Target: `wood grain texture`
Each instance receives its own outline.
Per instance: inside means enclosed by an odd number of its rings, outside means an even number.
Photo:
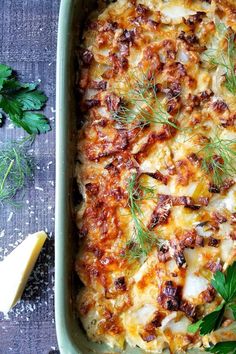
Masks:
[[[55,153],[55,80],[57,27],[59,7],[59,0],[0,0],[0,63],[8,64],[16,70],[23,81],[41,81],[40,86],[49,98],[46,106],[45,113],[50,120],[52,127],[52,132],[37,137],[32,147],[32,154],[36,167],[33,181],[29,182],[20,209],[12,206],[0,205],[0,260],[14,248],[19,240],[23,239],[27,234],[43,229],[49,233],[49,237],[45,245],[23,295],[23,300],[6,316],[0,315],[0,354],[58,354],[54,318],[54,217]],[[23,130],[19,128],[14,128],[7,122],[4,127],[0,129],[0,142],[24,136]]]

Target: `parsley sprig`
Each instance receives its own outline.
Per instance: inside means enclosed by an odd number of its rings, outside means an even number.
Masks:
[[[23,83],[19,82],[13,73],[12,69],[8,66],[0,64],[0,113],[2,117],[1,111],[5,113],[15,125],[21,127],[30,134],[44,133],[50,130],[50,126],[46,117],[42,113],[36,112],[42,109],[47,99],[43,92],[37,89],[37,84],[33,83]]]
[[[226,308],[231,309],[233,313],[235,320],[236,318],[236,305],[234,302],[236,299],[236,261],[228,267],[225,274],[219,271],[216,272],[211,282],[212,285],[218,293],[223,299],[220,305],[215,308],[216,309],[195,323],[190,325],[188,328],[188,333],[195,333],[199,330],[201,336],[208,334],[217,329],[221,326]],[[234,343],[234,347],[236,344],[236,342],[222,342],[217,344],[218,345],[208,348],[207,350],[213,353],[231,353],[231,351],[218,351],[224,348],[224,343],[225,343],[225,350],[230,347],[232,343]],[[229,345],[226,343],[231,343]]]

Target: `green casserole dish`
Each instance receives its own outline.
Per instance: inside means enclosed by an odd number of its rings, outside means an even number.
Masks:
[[[98,344],[89,342],[80,324],[76,314],[75,305],[76,295],[78,288],[78,281],[77,276],[74,271],[74,261],[77,250],[76,231],[74,223],[73,206],[78,202],[74,200],[75,183],[74,179],[75,153],[79,116],[76,112],[76,74],[77,68],[76,48],[78,48],[80,33],[86,13],[95,6],[95,1],[83,0],[62,0],[60,10],[58,36],[57,61],[57,67],[56,122],[56,210],[55,233],[56,238],[55,243],[55,310],[57,337],[61,354],[86,354],[93,353],[97,354],[101,353],[112,354],[121,352],[102,344]],[[145,353],[139,348],[130,348],[128,345],[122,353],[129,354]],[[188,351],[194,353],[198,353],[198,350]]]

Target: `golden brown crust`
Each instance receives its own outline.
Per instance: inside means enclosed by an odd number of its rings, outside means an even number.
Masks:
[[[234,1],[166,1],[157,0],[130,1],[118,0],[90,21],[84,35],[84,47],[81,51],[80,89],[81,93],[81,109],[86,119],[78,138],[78,182],[84,201],[77,214],[77,221],[79,232],[79,250],[76,262],[76,270],[84,286],[78,297],[78,308],[82,322],[91,340],[106,342],[110,345],[122,348],[125,342],[132,346],[138,346],[147,351],[159,352],[168,347],[174,353],[201,346],[203,341],[199,336],[187,333],[187,325],[215,308],[220,301],[210,283],[211,276],[218,270],[223,270],[235,259],[235,194],[234,175],[224,179],[222,185],[216,185],[212,179],[212,163],[222,163],[221,156],[216,154],[204,170],[202,149],[216,133],[226,139],[236,139],[235,122],[236,97],[226,90],[224,73],[204,59],[206,50],[217,44],[223,50],[227,50],[227,44],[217,28],[217,21],[222,21],[234,30],[233,20],[235,9]],[[139,201],[143,213],[139,216],[143,224],[161,244],[158,249],[153,243],[146,258],[130,259],[127,255],[135,247],[134,236],[135,225],[130,208],[128,187],[130,179],[134,174],[138,177],[136,182],[155,190],[155,195]]]

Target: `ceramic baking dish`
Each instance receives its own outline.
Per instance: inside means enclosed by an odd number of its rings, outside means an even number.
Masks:
[[[73,177],[73,173],[75,164],[75,154],[76,134],[79,118],[79,114],[76,110],[75,84],[76,72],[78,70],[76,56],[76,49],[78,45],[80,29],[83,25],[83,21],[86,16],[86,12],[95,6],[95,1],[83,0],[62,0],[60,9],[58,37],[57,64],[57,86],[56,109],[57,114],[56,123],[56,226],[55,235],[56,233],[55,251],[55,308],[57,336],[60,350],[60,354],[86,354],[93,353],[97,354],[102,353],[111,354],[120,352],[101,344],[95,344],[88,341],[85,334],[76,317],[75,307],[75,297],[78,290],[78,279],[73,269],[77,247],[76,243],[73,207],[77,201],[73,199],[75,194],[74,191],[75,182]],[[142,349],[128,347],[121,353],[128,354],[139,354],[144,353]],[[190,353],[197,353],[200,351],[197,350]]]

